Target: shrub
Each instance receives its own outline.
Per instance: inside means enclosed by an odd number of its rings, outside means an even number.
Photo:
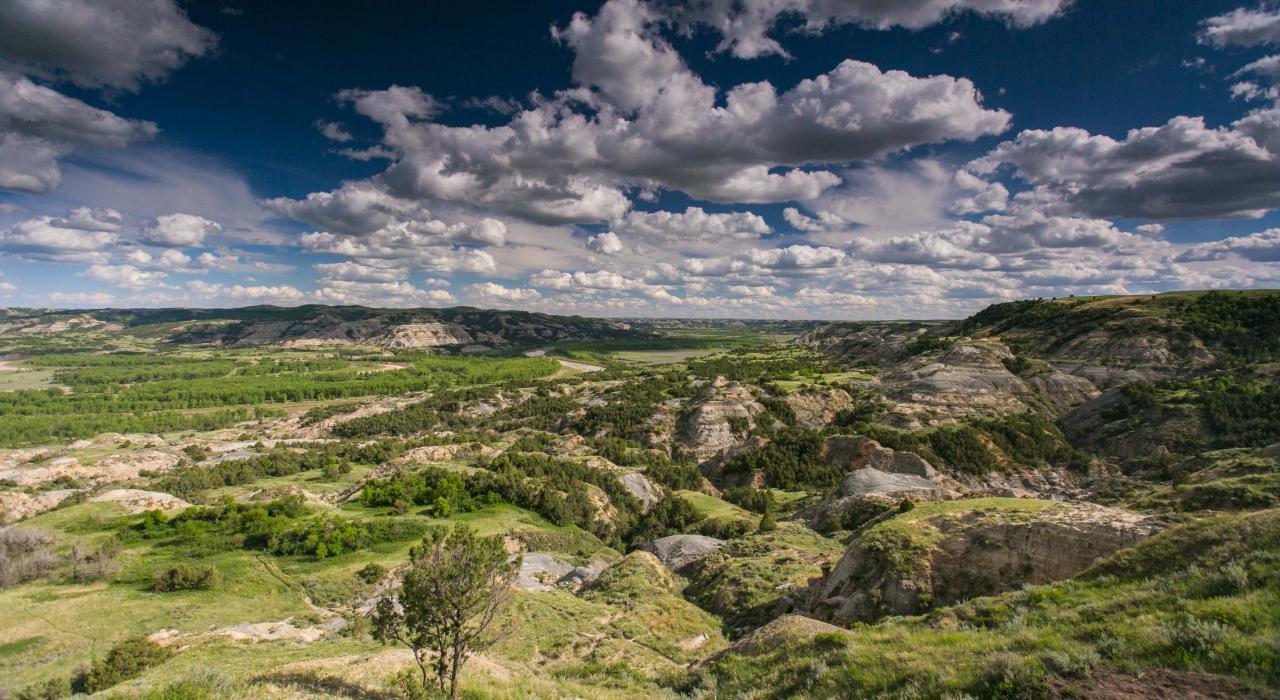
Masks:
[[[370,563],[356,572],[356,576],[362,581],[367,584],[373,584],[380,580],[386,575],[387,571],[386,567],[376,563]]]
[[[113,537],[105,541],[97,550],[91,550],[81,541],[76,541],[67,556],[70,577],[73,582],[83,583],[110,579],[120,568],[117,558],[122,550],[122,544],[118,538]]]
[[[702,518],[694,506],[684,499],[668,495],[656,504],[646,513],[640,517],[630,535],[631,545],[636,546],[670,535],[688,533]]]
[[[53,534],[45,530],[34,528],[15,528],[0,531],[0,589],[6,588],[50,575],[58,568],[58,558],[53,549],[55,540]]]
[[[58,700],[71,696],[72,690],[70,681],[64,677],[56,677],[43,682],[31,685],[20,691],[14,696],[15,700]]]
[[[427,689],[419,678],[412,670],[405,669],[392,676],[388,683],[388,694],[397,700],[430,700],[436,695],[431,690]]]
[[[761,517],[757,528],[758,532],[765,533],[774,531],[779,528],[771,510],[767,510]]]
[[[1036,700],[1050,697],[1048,680],[1046,670],[1039,660],[1007,652],[993,655],[975,682],[968,690],[976,697],[1015,700]]]
[[[76,692],[95,693],[140,675],[149,668],[164,662],[173,655],[172,651],[151,641],[144,636],[139,635],[126,638],[113,646],[105,656],[94,660],[90,668],[72,684]]]
[[[1217,645],[1231,638],[1235,633],[1232,628],[1215,620],[1204,620],[1184,614],[1165,625],[1164,629],[1171,651],[1185,660],[1207,654]]]
[[[161,592],[168,592],[186,590],[206,590],[215,586],[221,581],[221,576],[218,570],[212,566],[199,564],[192,565],[180,564],[156,572],[154,579],[154,590]]]
[[[1101,658],[1097,652],[1089,650],[1080,653],[1074,654],[1063,651],[1045,651],[1040,654],[1039,659],[1049,671],[1058,675],[1078,678],[1082,678],[1088,675],[1089,671],[1100,663]]]
[[[1027,375],[1032,373],[1035,369],[1035,365],[1031,360],[1024,356],[1018,355],[1003,358],[1002,363],[1010,373],[1017,375]]]
[[[824,465],[820,458],[824,442],[822,435],[818,432],[793,428],[779,431],[773,440],[761,448],[729,460],[724,469],[726,473],[744,473],[761,472],[770,486],[786,489],[833,486],[844,472],[841,468]]]
[[[725,540],[741,538],[753,530],[753,522],[744,519],[720,517],[706,519],[699,527],[699,532],[703,535]]]
[[[723,494],[724,500],[756,513],[763,514],[776,504],[771,490],[748,487],[733,487],[726,490]]]

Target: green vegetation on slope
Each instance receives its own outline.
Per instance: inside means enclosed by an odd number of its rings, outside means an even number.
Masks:
[[[1280,648],[1274,644],[1280,632],[1280,511],[1270,510],[1254,514],[1208,518],[1173,529],[1112,557],[1079,579],[971,601],[921,617],[899,618],[855,628],[852,632],[824,633],[747,652],[726,654],[695,673],[690,687],[708,696],[749,698],[902,696],[927,697],[959,693],[980,697],[1027,698],[1049,697],[1054,678],[1080,678],[1109,667],[1128,674],[1152,668],[1201,671],[1228,676],[1253,686],[1280,689]]]
[[[50,355],[30,361],[45,367],[56,367],[53,380],[70,388],[70,393],[58,388],[0,393],[0,446],[14,447],[89,436],[103,432],[161,432],[216,429],[266,413],[262,409],[274,404],[396,394],[535,379],[552,375],[559,366],[549,358],[470,358],[419,355],[408,368],[377,372],[351,366],[346,360],[309,360],[248,356],[237,353],[220,360],[184,354],[120,355]]]

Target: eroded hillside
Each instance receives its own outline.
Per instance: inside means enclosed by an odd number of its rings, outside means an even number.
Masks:
[[[397,697],[395,674],[413,665],[407,651],[372,640],[367,616],[403,574],[409,550],[431,526],[465,524],[501,538],[521,563],[511,604],[499,616],[500,638],[465,665],[463,687],[482,697],[1045,697],[1138,686],[1199,688],[1212,696],[1269,696],[1280,690],[1279,603],[1280,411],[1273,364],[1280,346],[1280,293],[1170,295],[1014,302],[957,322],[806,325],[666,321],[641,325],[469,309],[409,312],[331,308],[46,313],[12,309],[3,321],[0,408],[0,685],[25,697],[59,697],[77,690],[146,697]],[[123,642],[151,655],[100,688],[79,671]]]

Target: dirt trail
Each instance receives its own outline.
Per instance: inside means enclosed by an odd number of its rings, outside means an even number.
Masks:
[[[598,372],[603,370],[604,368],[600,366],[583,363],[560,359],[558,359],[559,364],[563,367],[584,372]]]
[[[366,368],[366,371],[375,372],[381,372],[401,370],[410,368],[413,365],[406,363],[384,363],[372,368]]]

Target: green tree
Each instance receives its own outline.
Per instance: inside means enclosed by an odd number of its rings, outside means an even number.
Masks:
[[[764,512],[759,520],[758,531],[762,533],[772,532],[778,529],[774,514],[773,498],[766,499]]]
[[[398,589],[379,600],[371,616],[375,638],[384,642],[397,642],[409,647],[420,670],[423,687],[429,683],[428,667],[434,672],[437,686],[451,698],[457,698],[459,670],[470,655],[495,641],[491,628],[496,616],[509,599],[511,587],[520,565],[520,558],[509,559],[501,536],[480,537],[473,528],[460,525],[454,528],[435,527],[428,531],[421,544],[410,551],[409,566]]]

